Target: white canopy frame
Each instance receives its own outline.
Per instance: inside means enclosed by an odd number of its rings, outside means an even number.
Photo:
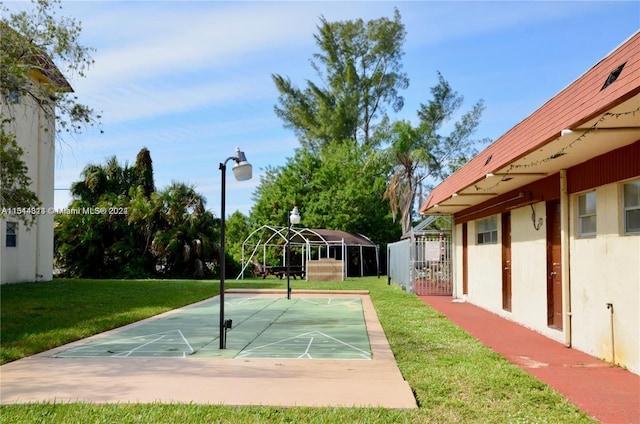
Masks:
[[[346,264],[348,247],[359,247],[360,276],[364,275],[364,247],[375,248],[375,256],[377,272],[379,275],[379,246],[374,244],[365,236],[336,231],[291,227],[290,241],[291,247],[299,247],[302,251],[302,267],[306,270],[307,262],[317,255],[317,259],[330,258],[332,248],[338,248],[341,252],[343,276],[347,278],[348,270]],[[259,255],[259,251],[262,250],[262,258],[259,262],[264,270],[267,265],[267,248],[272,247],[282,248],[282,263],[286,265],[286,253],[287,227],[264,225],[249,234],[242,245],[242,270],[236,279],[244,279],[244,274],[247,268],[255,262],[255,258]],[[345,241],[345,237],[330,240],[325,236],[329,233],[343,234],[353,239],[360,239],[364,243],[356,243],[351,240]]]

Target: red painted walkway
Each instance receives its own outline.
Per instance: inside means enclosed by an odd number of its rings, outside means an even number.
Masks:
[[[605,424],[640,424],[640,376],[609,364],[589,355],[567,347],[540,334],[469,303],[458,303],[448,296],[419,296],[421,300],[445,315],[452,321],[489,347],[543,382],[550,386],[591,417]]]

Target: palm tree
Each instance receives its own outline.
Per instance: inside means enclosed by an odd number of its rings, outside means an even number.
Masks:
[[[407,232],[411,229],[416,194],[424,179],[430,175],[426,170],[433,167],[434,160],[428,151],[428,143],[424,141],[425,131],[419,127],[414,128],[408,121],[396,121],[389,132],[390,146],[379,154],[376,160],[383,160],[388,163],[394,164],[393,172],[384,193],[384,198],[390,201],[391,209],[394,219],[400,213],[403,233]]]
[[[86,201],[93,205],[97,204],[101,196],[107,193],[111,193],[117,195],[127,195],[130,189],[134,184],[134,170],[126,163],[122,167],[115,155],[108,158],[104,165],[89,164],[83,170],[81,174],[83,180],[72,183],[70,191],[74,198]]]
[[[205,209],[206,200],[201,194],[197,193],[194,186],[176,182],[173,183],[164,190],[157,197],[161,219],[151,245],[152,252],[164,266],[164,271],[169,274],[186,276],[190,274],[199,278],[203,277],[205,272],[204,262],[213,258],[215,251],[213,242],[216,238],[215,220],[212,213]]]
[[[410,232],[417,193],[418,201],[422,203],[422,192],[428,190],[436,183],[442,181],[476,154],[475,146],[480,143],[488,143],[488,139],[474,140],[470,138],[479,124],[484,105],[482,100],[478,101],[469,112],[465,113],[454,125],[450,135],[444,136],[439,134],[442,125],[450,120],[462,105],[464,98],[452,89],[438,71],[439,83],[430,89],[433,97],[426,105],[422,103],[418,115],[420,123],[415,127],[406,121],[395,122],[390,128],[382,132],[383,136],[389,140],[389,145],[377,159],[387,160],[394,165],[394,171],[385,191],[384,198],[390,200],[394,218],[400,211],[403,233]]]

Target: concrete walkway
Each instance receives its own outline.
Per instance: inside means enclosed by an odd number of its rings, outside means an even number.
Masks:
[[[411,389],[400,373],[368,294],[321,291],[313,293],[305,292],[304,296],[361,298],[373,359],[365,360],[276,359],[186,358],[119,358],[109,357],[53,358],[55,354],[86,343],[86,339],[4,365],[0,369],[0,403],[5,404],[36,402],[88,402],[103,403],[174,402],[234,405],[311,406],[366,406],[392,408],[418,408]],[[272,292],[273,296],[284,296],[284,291]],[[293,296],[300,295],[304,291],[294,291]],[[121,331],[128,327],[122,327],[111,332]]]
[[[609,364],[589,355],[567,347],[542,335],[469,303],[455,303],[450,296],[419,296],[423,301],[446,316],[456,324],[489,347],[557,391],[583,411],[600,422],[610,424],[640,424],[640,376]]]

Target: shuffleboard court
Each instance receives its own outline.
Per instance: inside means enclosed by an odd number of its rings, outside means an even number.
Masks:
[[[328,297],[296,297],[289,299],[279,296],[260,294],[226,294],[225,299],[225,319],[232,319],[232,328],[227,331],[226,349],[219,349],[219,297],[214,298],[112,331],[65,350],[56,352],[53,357],[65,358],[78,357],[159,357],[164,358],[211,357],[313,359],[372,359],[371,349],[360,298]]]

